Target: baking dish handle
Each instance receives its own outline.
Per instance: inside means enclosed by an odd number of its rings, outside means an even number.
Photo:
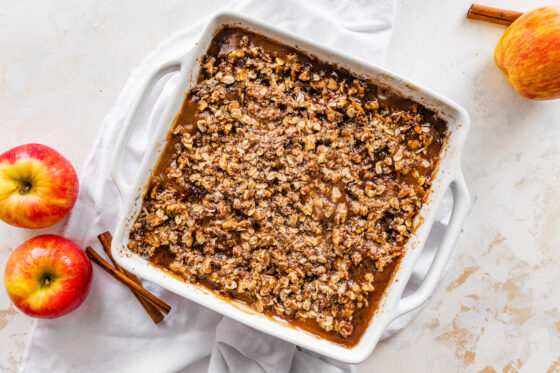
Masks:
[[[134,129],[134,119],[141,105],[145,103],[149,95],[158,81],[167,73],[180,69],[181,65],[181,61],[178,60],[165,63],[153,71],[148,77],[142,85],[140,93],[135,97],[133,102],[118,136],[115,146],[111,161],[111,173],[113,180],[123,200],[131,188],[131,185],[125,181],[122,170],[124,158],[126,153],[126,148]]]
[[[460,169],[450,183],[450,187],[453,195],[453,208],[449,223],[432,263],[422,283],[416,292],[400,300],[395,318],[396,318],[419,307],[428,300],[435,290],[450,258],[453,248],[464,223],[469,212],[470,206],[470,195],[463,177],[462,173]]]

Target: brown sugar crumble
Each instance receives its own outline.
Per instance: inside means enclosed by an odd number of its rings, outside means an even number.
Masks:
[[[201,283],[219,294],[245,301],[256,311],[278,316],[332,340],[349,344],[357,342],[369,319],[396,263],[413,231],[413,221],[423,204],[439,161],[439,154],[446,135],[446,124],[434,113],[420,105],[351,75],[346,71],[319,62],[293,49],[240,29],[226,29],[218,33],[202,61],[198,84],[189,91],[168,140],[168,145],[150,182],[141,211],[130,233],[129,249],[148,258],[191,283]]]

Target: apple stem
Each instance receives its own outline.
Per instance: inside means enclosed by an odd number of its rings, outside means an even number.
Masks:
[[[19,192],[21,195],[25,195],[29,193],[32,187],[30,183],[26,183],[21,187],[23,188],[20,188]]]
[[[42,281],[44,286],[48,286],[50,284],[51,280],[52,279],[48,276],[44,276],[46,277],[43,277],[43,281]]]

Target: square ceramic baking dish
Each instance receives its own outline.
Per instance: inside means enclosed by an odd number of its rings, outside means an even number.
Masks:
[[[121,266],[139,276],[193,301],[254,328],[323,355],[345,362],[358,363],[366,359],[373,350],[386,326],[395,318],[423,304],[434,290],[442,274],[470,207],[470,198],[462,175],[460,161],[461,151],[469,128],[469,117],[462,107],[430,90],[377,66],[326,47],[288,32],[238,14],[219,13],[209,22],[198,43],[182,57],[164,64],[147,76],[141,92],[132,105],[118,139],[112,160],[112,176],[123,198],[122,212],[112,243],[112,254]],[[311,333],[296,328],[284,321],[258,313],[245,304],[232,300],[225,300],[204,287],[186,283],[156,267],[143,258],[128,251],[129,233],[141,207],[148,182],[162,152],[175,117],[179,112],[186,93],[195,84],[199,71],[199,60],[206,52],[215,34],[225,26],[234,26],[266,36],[278,42],[295,48],[322,61],[346,68],[356,76],[391,90],[422,104],[438,113],[448,124],[448,137],[442,151],[440,165],[427,199],[417,218],[418,227],[406,246],[406,251],[395,271],[393,279],[386,289],[378,308],[357,345],[350,348],[320,338]],[[122,167],[127,144],[133,131],[135,113],[145,102],[154,85],[163,75],[178,70],[180,77],[172,98],[167,104],[150,144],[146,151],[138,173],[131,184],[124,180]],[[401,296],[430,231],[437,208],[445,192],[450,187],[453,193],[454,205],[450,221],[431,266],[422,284],[415,293],[401,299]]]

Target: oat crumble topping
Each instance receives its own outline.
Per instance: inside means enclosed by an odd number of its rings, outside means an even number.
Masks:
[[[420,209],[431,182],[445,134],[418,104],[411,103],[403,109],[393,107],[380,99],[383,95],[378,88],[331,67],[317,64],[293,51],[282,54],[265,50],[246,32],[233,48],[204,57],[199,82],[189,93],[171,135],[169,148],[149,186],[142,208],[130,236],[129,250],[151,258],[163,249],[172,256],[165,266],[188,282],[201,282],[220,293],[247,301],[256,311],[270,313],[287,319],[312,320],[324,331],[347,337],[355,330],[356,313],[369,306],[370,295],[375,292],[374,275],[403,254],[403,247],[413,231],[413,220]]]

